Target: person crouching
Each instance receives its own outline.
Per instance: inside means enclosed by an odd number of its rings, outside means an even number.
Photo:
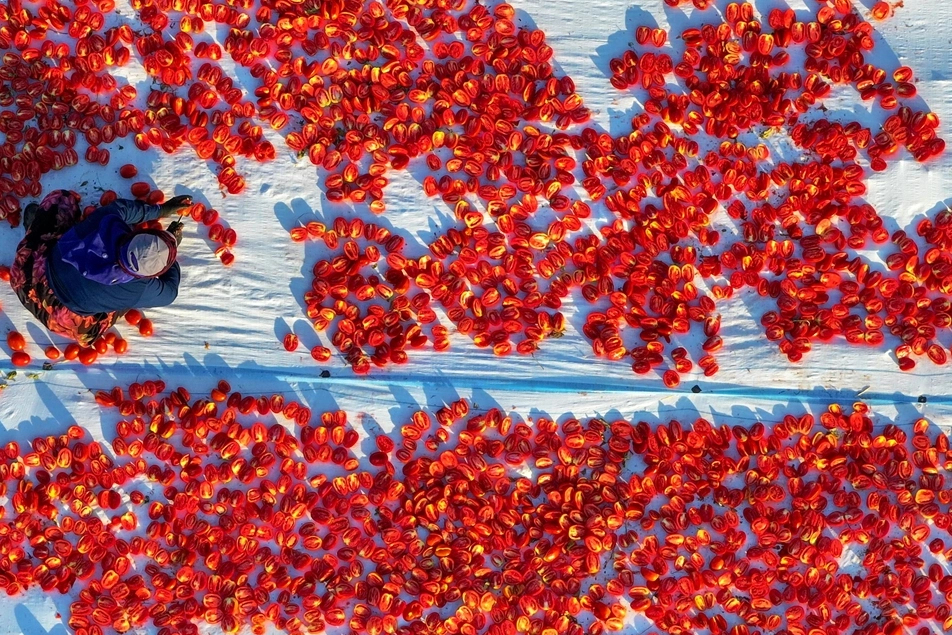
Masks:
[[[152,229],[132,229],[135,225],[180,214],[192,204],[189,196],[178,196],[159,206],[139,201],[120,199],[97,209],[83,220],[77,193],[62,190],[49,194],[39,205],[28,205],[24,218],[26,234],[18,246],[11,272],[11,285],[24,306],[51,331],[88,347],[128,310],[170,305],[177,297],[181,273],[176,258],[182,235],[182,223],[172,223],[167,231]]]

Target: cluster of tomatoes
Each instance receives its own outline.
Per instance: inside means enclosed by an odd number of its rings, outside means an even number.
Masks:
[[[135,87],[116,81],[109,70],[129,63],[134,33],[128,25],[104,29],[105,15],[92,4],[74,8],[51,1],[38,10],[15,0],[0,6],[0,46],[4,51],[0,73],[0,129],[5,134],[0,150],[0,215],[14,226],[18,225],[22,200],[41,196],[40,178],[47,172],[78,164],[79,156],[76,146],[81,139],[86,144],[85,159],[91,163],[108,164],[111,155],[105,146],[117,139],[142,133],[146,126],[143,112],[130,106],[136,95]],[[69,37],[64,41],[50,37],[52,32],[68,31]]]
[[[903,371],[915,367],[915,356],[926,355],[939,364],[947,357],[936,336],[948,323],[945,297],[934,298],[927,292],[940,290],[935,277],[943,272],[941,250],[935,246],[923,259],[917,242],[904,231],[888,234],[877,211],[864,201],[866,169],[882,171],[906,151],[920,162],[944,152],[945,142],[937,137],[938,117],[919,109],[911,68],[886,70],[869,63],[873,28],[846,2],[820,2],[814,16],[774,8],[762,24],[749,3],[732,2],[725,9],[722,21],[685,29],[678,38],[669,38],[662,29],[637,28],[636,47],[611,62],[612,84],[619,89],[634,87],[646,110],[632,119],[632,133],[615,138],[587,130],[582,134],[587,156],[582,184],[590,194],[632,225],[637,234],[632,256],[662,254],[673,244],[682,249],[702,248],[696,270],[714,301],[748,287],[777,300],[777,309],[761,316],[767,335],[791,361],[798,361],[815,343],[841,337],[851,344],[878,345],[889,339]],[[857,122],[832,122],[821,116],[822,98],[836,85],[853,86],[864,101],[873,101],[888,115],[877,133]],[[741,140],[782,128],[807,158],[792,164],[771,158],[767,144]],[[725,246],[711,225],[722,220],[724,208],[741,238]],[[674,314],[647,318],[669,332],[676,331]],[[883,272],[864,252],[877,244],[888,267]],[[717,140],[720,146],[703,154],[693,136]],[[678,262],[671,257],[656,260],[659,271]],[[680,55],[665,46],[669,39],[679,41]],[[603,336],[595,341],[595,350],[609,349]],[[616,329],[608,328],[606,336],[618,345]],[[668,84],[673,73],[680,85],[675,89]],[[676,375],[665,376],[666,384],[678,383]],[[655,344],[659,356],[667,342]]]
[[[107,166],[113,141],[131,136],[139,150],[156,146],[169,153],[188,142],[202,159],[212,159],[219,165],[219,179],[224,190],[235,195],[245,189],[244,179],[235,169],[236,157],[245,156],[261,162],[273,159],[276,151],[251,118],[259,113],[252,103],[241,100],[243,93],[217,64],[223,51],[214,41],[194,44],[192,34],[203,33],[205,21],[227,22],[240,15],[237,25],[247,25],[247,16],[230,7],[190,3],[196,14],[179,19],[169,40],[162,33],[170,33],[167,11],[187,9],[184,4],[133,3],[141,21],[156,30],[144,35],[127,22],[105,29],[106,18],[115,12],[114,2],[108,1],[74,7],[52,0],[36,8],[16,0],[0,7],[0,46],[5,51],[0,68],[0,129],[6,136],[0,148],[0,215],[16,226],[23,199],[40,197],[42,174],[77,164],[80,157],[75,146],[79,140],[86,143],[85,160]],[[135,53],[147,72],[166,86],[150,92],[145,103],[137,103],[137,90],[111,73],[129,63]],[[203,59],[207,61],[193,76],[192,62]],[[70,36],[64,41],[50,36],[65,29]]]
[[[331,331],[330,341],[357,374],[367,374],[373,366],[407,363],[407,351],[424,347],[431,339],[423,332],[423,325],[429,325],[434,349],[441,352],[449,346],[447,328],[437,323],[437,315],[430,306],[430,296],[413,286],[414,278],[408,274],[408,260],[401,254],[405,239],[374,223],[365,223],[359,218],[348,220],[339,216],[329,228],[315,219],[291,231],[292,241],[321,240],[330,254],[314,264],[311,288],[304,294],[305,312],[317,332]],[[328,361],[332,354],[329,348],[319,345],[311,349],[311,357],[320,363]],[[285,349],[292,353],[299,347],[298,335],[290,333],[284,339]]]
[[[517,27],[510,33],[508,7],[473,7],[454,21],[468,41],[436,45],[406,102],[380,111],[388,117],[382,138],[373,123],[349,141],[372,139],[390,149],[390,168],[399,169],[422,154],[431,173],[423,179],[423,192],[452,206],[458,223],[433,240],[417,280],[463,334],[500,355],[535,352],[543,339],[561,334],[563,298],[593,302],[583,330],[597,356],[630,362],[636,374],[658,368],[670,388],[697,364],[709,377],[719,369],[713,354],[722,346],[715,304],[748,287],[777,301],[777,309],[760,316],[769,337],[791,361],[798,361],[818,342],[839,338],[851,344],[892,345],[902,370],[914,368],[915,356],[927,355],[939,364],[945,355],[935,333],[948,324],[941,297],[933,309],[925,291],[938,291],[944,262],[938,246],[919,259],[917,242],[904,232],[889,236],[878,213],[863,200],[866,170],[882,171],[904,151],[920,162],[942,153],[946,142],[936,136],[938,117],[920,108],[911,68],[880,69],[866,59],[874,45],[871,25],[847,3],[823,3],[806,19],[792,10],[773,10],[762,23],[749,3],[729,3],[720,21],[686,29],[676,39],[660,28],[637,27],[634,48],[610,63],[614,88],[635,90],[645,109],[632,119],[632,132],[616,137],[580,126],[588,117],[570,78],[552,76],[549,64],[509,66],[512,59],[547,62],[551,52],[542,35]],[[888,114],[877,134],[857,122],[833,123],[822,116],[822,99],[836,85],[849,85]],[[377,172],[362,178],[353,163],[327,181],[328,188],[344,187],[343,200],[370,186],[373,202],[380,199],[386,178]],[[590,208],[570,192],[580,165],[587,194],[621,219],[591,234],[583,225]],[[292,142],[325,167],[334,171],[349,152],[336,153],[307,126]],[[767,142],[748,139],[782,129],[807,158],[797,163],[773,162]],[[422,36],[454,26],[437,7],[407,22]],[[888,270],[879,272],[864,251],[874,244],[895,246],[899,252],[882,254]],[[713,225],[730,219],[739,237],[725,244]],[[694,352],[684,347],[693,326],[704,331],[703,345]],[[668,40],[680,42],[680,57]]]
[[[65,621],[75,633],[122,633],[145,626],[162,634],[199,632],[206,624],[230,633],[249,627],[254,632],[316,633],[335,626],[370,634],[536,632],[544,635],[620,632],[639,616],[670,635],[706,630],[733,635],[766,630],[805,634],[822,622],[825,631],[891,635],[930,624],[952,625],[948,600],[952,579],[941,563],[952,554],[948,538],[951,499],[945,481],[951,458],[948,437],[924,420],[873,423],[874,415],[864,403],[751,424],[731,419],[664,423],[560,417],[525,421],[497,409],[473,413],[466,399],[416,413],[393,433],[363,440],[340,410],[316,414],[298,401],[240,394],[223,381],[206,396],[194,397],[183,387],[168,392],[163,381],[148,381],[96,394],[96,400],[122,417],[105,445],[92,440],[76,425],[62,435],[35,438],[28,448],[10,442],[0,450],[0,487],[7,498],[0,522],[0,586],[12,597],[34,587],[73,596]],[[359,443],[367,457],[364,462],[353,453]]]
[[[44,356],[48,363],[60,361],[77,361],[84,365],[93,365],[100,357],[112,352],[117,355],[124,355],[128,350],[128,341],[116,330],[110,329],[88,346],[81,346],[75,342],[68,343],[62,351],[56,345],[50,344],[43,349]],[[11,354],[11,364],[16,367],[25,367],[30,365],[33,359],[28,350],[28,343],[24,335],[17,331],[12,330],[7,333],[6,342]],[[142,337],[152,337],[154,328],[152,321],[142,315],[141,311],[133,309],[126,312],[123,316],[126,322],[137,329]]]
[[[1,39],[9,49],[0,68],[0,105],[15,108],[0,114],[0,210],[14,223],[23,198],[38,195],[40,174],[77,162],[76,143],[86,144],[85,159],[106,165],[112,140],[133,134],[138,147],[174,152],[185,144],[218,166],[220,183],[231,194],[245,189],[237,160],[270,161],[276,152],[258,121],[283,135],[289,148],[317,164],[328,199],[383,213],[388,171],[426,162],[423,192],[453,206],[457,222],[429,245],[432,257],[406,259],[410,278],[430,300],[412,298],[419,306],[439,305],[457,330],[500,355],[532,352],[563,329],[562,303],[571,296],[573,310],[592,302],[583,330],[597,356],[629,362],[637,374],[657,368],[670,386],[697,363],[709,375],[717,371],[714,303],[747,288],[776,299],[777,309],[759,317],[787,357],[796,362],[817,343],[837,337],[851,344],[892,345],[902,369],[911,369],[920,354],[940,361],[937,336],[950,314],[931,302],[945,269],[938,245],[921,255],[912,231],[888,236],[878,212],[862,200],[867,169],[882,170],[906,153],[922,162],[944,151],[937,118],[919,101],[911,68],[882,69],[869,62],[874,27],[848,2],[822,0],[811,13],[775,9],[761,20],[750,3],[730,2],[722,14],[695,13],[698,22],[675,36],[660,28],[636,27],[633,48],[609,63],[614,88],[634,91],[645,110],[633,117],[631,133],[614,136],[584,127],[590,116],[571,79],[558,73],[543,32],[521,26],[508,4],[337,0],[329,2],[215,4],[201,0],[136,0],[134,10],[151,32],[136,34],[127,23],[98,33],[111,2],[71,9],[51,0],[39,11],[15,2],[0,9]],[[837,85],[850,86],[888,115],[877,133],[857,122],[831,123],[822,114],[822,99]],[[162,84],[136,108],[136,90],[109,75],[135,55]],[[579,169],[587,196],[621,219],[593,233],[584,221],[591,209],[573,191]],[[807,158],[794,163],[774,162],[763,136],[783,130]],[[347,359],[359,371],[406,359],[379,344]],[[226,265],[232,261],[233,232],[212,220],[208,234]],[[251,73],[248,97],[219,64],[224,55]],[[727,244],[713,227],[727,218],[736,223],[738,237]],[[883,249],[884,272],[863,253],[871,241]],[[685,342],[693,329],[704,328],[704,347],[689,351]],[[54,44],[46,32],[66,25],[74,41]],[[210,24],[228,25],[229,33],[220,46],[206,32]],[[893,9],[877,2],[870,16],[883,20]]]
[[[543,32],[516,26],[514,10],[509,5],[442,8],[435,3],[419,6],[404,2],[385,8],[372,2],[361,16],[356,43],[338,49],[330,38],[330,59],[294,71],[289,80],[281,80],[281,71],[259,71],[268,87],[258,105],[299,113],[306,123],[287,137],[289,146],[329,172],[323,183],[330,201],[366,202],[374,213],[382,212],[386,170],[406,168],[414,159],[423,159],[434,174],[423,179],[424,192],[452,206],[461,225],[436,238],[427,257],[388,257],[388,281],[397,288],[414,289],[406,311],[415,311],[422,325],[436,318],[429,304],[439,305],[458,331],[499,355],[534,352],[543,338],[561,335],[565,319],[557,309],[570,288],[563,280],[537,281],[537,266],[555,276],[567,257],[565,247],[558,253],[549,249],[591,212],[568,192],[576,162],[567,134],[547,132],[548,127],[567,128],[590,118],[570,78],[556,76]],[[533,231],[526,222],[538,209],[538,196],[545,196],[559,216],[546,231]],[[307,27],[331,33],[326,24],[337,12],[323,5],[307,17]],[[434,350],[445,350],[449,344],[445,326],[433,327]],[[284,22],[289,42],[305,38],[309,31],[296,23]],[[371,368],[364,354],[347,360],[359,373]],[[443,42],[439,35],[465,31],[466,41]],[[424,57],[420,39],[433,41],[432,56]],[[317,276],[340,277],[339,272],[324,266]],[[363,63],[363,69],[345,69],[349,57]],[[373,365],[388,362],[387,355],[370,355]],[[401,363],[406,356],[390,352],[390,361]],[[298,241],[306,238],[306,228],[295,229]],[[484,225],[483,206],[495,223]],[[328,318],[343,314],[325,306]],[[303,70],[309,82],[296,81]],[[382,66],[367,63],[380,57]],[[350,333],[341,337],[349,345]]]

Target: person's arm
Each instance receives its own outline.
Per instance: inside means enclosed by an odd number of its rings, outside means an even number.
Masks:
[[[118,213],[127,224],[134,225],[148,221],[175,216],[183,212],[191,206],[192,200],[190,196],[183,195],[174,197],[161,205],[154,205],[131,199],[118,199],[103,208]]]
[[[160,277],[151,279],[142,294],[141,298],[134,308],[149,308],[166,306],[171,304],[176,299],[181,275],[179,263],[174,263],[170,269]]]
[[[108,213],[117,213],[129,226],[160,218],[162,211],[161,206],[149,204],[141,201],[129,199],[118,199],[93,213],[98,214],[104,210]]]

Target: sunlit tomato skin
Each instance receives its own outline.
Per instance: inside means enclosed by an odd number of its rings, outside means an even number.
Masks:
[[[23,351],[26,346],[26,341],[23,335],[16,331],[10,331],[7,335],[7,344],[11,351]]]
[[[284,338],[283,344],[286,351],[291,352],[295,351],[298,347],[299,341],[298,337],[292,333],[288,333]]]
[[[22,351],[17,351],[12,354],[11,359],[11,363],[16,367],[23,367],[28,365],[32,362],[30,355]]]

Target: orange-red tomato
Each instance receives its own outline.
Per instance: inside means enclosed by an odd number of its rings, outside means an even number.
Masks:
[[[18,367],[22,367],[28,365],[31,361],[30,355],[22,351],[17,351],[12,354],[11,358],[11,362],[14,366]]]
[[[13,351],[23,351],[26,346],[26,342],[24,336],[20,333],[16,331],[10,331],[7,336],[7,343],[9,348]]]
[[[66,346],[64,353],[64,358],[67,360],[74,360],[78,358],[81,349],[79,345],[75,343],[71,343]]]
[[[292,333],[288,333],[284,338],[283,343],[284,347],[287,351],[292,352],[296,350],[299,344],[299,340],[297,336]]]
[[[83,348],[79,353],[78,357],[80,362],[84,365],[90,365],[94,363],[97,359],[99,354],[95,348]]]

